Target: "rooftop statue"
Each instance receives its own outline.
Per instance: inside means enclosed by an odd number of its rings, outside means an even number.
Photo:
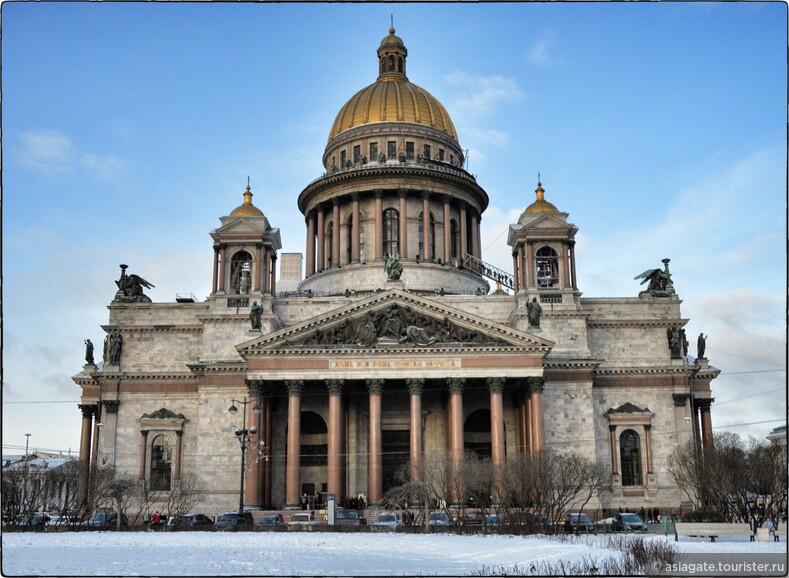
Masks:
[[[399,280],[403,270],[403,267],[398,258],[387,254],[384,258],[384,262],[385,268],[387,275],[387,280]]]
[[[151,289],[155,286],[136,274],[127,275],[126,270],[129,265],[121,264],[121,276],[119,280],[115,281],[118,288],[115,299],[116,301],[127,302],[145,302],[150,303],[151,299],[143,293],[143,287]]]
[[[647,289],[639,293],[639,297],[669,297],[675,295],[675,291],[672,283],[668,265],[670,260],[666,258],[661,261],[664,263],[664,269],[649,269],[638,275],[633,279],[643,279],[641,285],[649,281]]]

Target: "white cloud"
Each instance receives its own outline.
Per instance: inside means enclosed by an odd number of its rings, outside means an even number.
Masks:
[[[110,155],[106,156],[102,156],[92,153],[86,153],[80,159],[80,165],[94,177],[102,179],[112,179],[121,175],[124,171],[126,167],[126,163],[117,157]]]
[[[19,135],[21,146],[19,152],[19,159],[22,165],[33,170],[49,173],[58,173],[71,172],[73,168],[73,162],[76,155],[75,148],[70,138],[62,132],[54,130],[41,130],[37,131],[25,131]]]
[[[500,75],[474,75],[461,72],[454,72],[446,75],[446,79],[448,83],[460,91],[455,101],[451,104],[450,109],[460,114],[483,115],[491,113],[500,102],[512,102],[522,98],[523,94],[514,78],[510,78]]]
[[[528,52],[528,60],[534,65],[538,67],[552,67],[555,63],[555,58],[549,53],[549,49],[553,43],[551,37],[536,40]]]
[[[482,130],[473,128],[463,129],[463,135],[470,140],[480,141],[501,148],[505,148],[512,145],[512,139],[509,134],[501,131],[493,130]]]

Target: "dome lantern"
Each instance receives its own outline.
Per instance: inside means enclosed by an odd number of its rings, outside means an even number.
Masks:
[[[383,39],[377,52],[379,60],[379,81],[394,80],[407,80],[406,71],[406,66],[407,50],[401,38],[395,35],[395,27],[390,27],[388,36]]]
[[[249,182],[244,193],[244,200],[243,204],[233,210],[230,214],[231,217],[239,217],[243,216],[260,217],[264,216],[263,212],[252,204],[252,197],[251,188]]]

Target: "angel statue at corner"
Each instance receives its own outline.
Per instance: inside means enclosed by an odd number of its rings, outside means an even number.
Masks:
[[[150,303],[151,299],[143,293],[143,287],[151,289],[155,286],[136,274],[127,275],[126,270],[129,265],[121,264],[121,278],[115,282],[118,287],[118,291],[115,299],[124,302],[146,302]]]
[[[387,279],[391,281],[394,280],[399,280],[403,270],[403,267],[398,258],[387,254],[384,258],[384,262],[385,268],[387,275]]]
[[[649,269],[638,275],[633,279],[643,279],[641,283],[642,285],[648,281],[650,282],[646,290],[639,293],[639,297],[647,296],[660,297],[667,297],[675,294],[675,292],[668,266],[669,259],[663,259],[664,269]]]

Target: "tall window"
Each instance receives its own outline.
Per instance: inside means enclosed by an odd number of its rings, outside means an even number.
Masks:
[[[406,142],[406,157],[408,160],[412,160],[415,158],[414,153],[415,155],[414,143],[412,142]]]
[[[390,159],[395,159],[397,155],[396,145],[396,141],[387,141],[387,157]]]
[[[347,157],[346,150],[345,152],[344,150],[340,152],[340,158],[341,168],[344,168],[346,164]]]
[[[252,257],[247,251],[239,251],[232,256],[231,261],[231,275],[230,284],[231,290],[237,294],[247,294],[251,291]]]
[[[547,288],[557,286],[559,282],[559,276],[558,257],[556,252],[551,247],[542,247],[536,253],[536,272],[537,286]]]
[[[424,251],[423,242],[423,214],[420,214],[419,219],[419,253],[422,257],[423,260],[430,260],[435,258],[435,218],[430,214],[429,231],[429,245],[427,253]]]
[[[394,72],[395,70],[395,60],[394,56],[389,56],[389,70],[390,72]]]
[[[356,144],[353,148],[353,160],[354,164],[359,164],[361,161],[361,146]]]
[[[385,255],[395,256],[399,254],[399,215],[397,210],[391,208],[384,210],[383,217],[383,250]]]
[[[431,145],[427,144],[423,144],[423,156],[428,159],[431,159]]]
[[[159,435],[152,442],[150,470],[150,489],[154,491],[169,491],[171,488],[171,474],[172,452],[169,439],[163,435]]]
[[[372,163],[378,160],[378,143],[376,142],[373,142],[369,143],[369,159]]]
[[[621,463],[622,485],[627,486],[642,485],[641,466],[640,441],[638,434],[633,429],[627,429],[620,436],[620,457]]]

